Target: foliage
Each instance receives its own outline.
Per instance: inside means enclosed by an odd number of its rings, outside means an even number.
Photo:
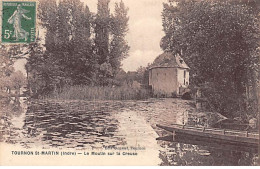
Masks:
[[[65,75],[64,77],[64,72],[61,72],[59,65],[53,63],[57,62],[56,58],[52,55],[47,53],[43,53],[43,48],[37,41],[36,43],[30,44],[29,48],[29,52],[28,52],[30,56],[27,60],[26,67],[27,72],[29,72],[27,76],[28,76],[29,83],[28,81],[28,87],[29,91],[32,96],[36,97],[41,94],[47,93],[60,87],[61,87],[62,84],[66,82]]]
[[[7,77],[5,76],[10,76],[11,74],[14,70],[13,65],[13,61],[9,58],[8,53],[8,49],[3,45],[0,46],[1,47],[0,50],[0,78]]]
[[[111,20],[110,15],[109,4],[110,0],[98,0],[97,9],[98,9],[94,23],[95,37],[95,49],[98,56],[98,58],[97,60],[100,65],[104,63],[109,61],[109,29]]]
[[[26,86],[26,79],[24,75],[23,75],[21,71],[15,71],[13,66],[15,59],[12,58],[14,51],[17,52],[21,53],[20,49],[19,51],[19,46],[13,46],[8,48],[2,45],[1,44],[0,53],[0,102],[5,104],[3,105],[6,106],[10,103],[11,99],[12,101],[12,96],[15,96],[15,103],[19,103],[18,98],[20,94],[20,90],[25,84]]]
[[[111,29],[112,39],[110,45],[110,61],[111,65],[113,68],[113,75],[114,75],[118,72],[121,65],[120,63],[122,60],[128,56],[129,47],[125,39],[126,34],[128,30],[128,23],[129,17],[127,16],[128,8],[126,8],[122,0],[120,2],[115,4],[115,11],[111,18],[111,26],[110,31]]]
[[[150,64],[148,64],[147,67],[144,67],[140,66],[137,70],[137,81],[143,85],[146,89],[149,89],[149,72]]]
[[[20,71],[15,71],[17,72],[13,72],[10,77],[10,80],[8,81],[12,82],[8,85],[12,88],[10,89],[20,90],[22,86],[26,85],[26,79],[22,72]]]
[[[110,15],[109,0],[99,0],[97,5],[98,9],[97,14],[91,13],[87,5],[79,0],[62,0],[58,2],[54,0],[40,0],[39,6],[39,18],[41,22],[41,26],[45,29],[45,42],[41,46],[42,40],[38,39],[38,43],[30,44],[28,62],[26,66],[27,68],[31,93],[35,96],[47,94],[56,90],[61,90],[64,86],[71,85],[99,85],[103,86],[113,84],[113,79],[119,69],[121,60],[126,57],[129,47],[124,39],[127,29],[127,9],[121,1],[116,7],[115,16]],[[114,34],[117,30],[117,35]]]
[[[115,8],[114,15],[110,14],[109,5],[110,0],[98,0],[98,9],[96,17],[94,21],[95,39],[94,38],[95,44],[95,48],[97,55],[97,62],[100,66],[98,80],[101,85],[108,85],[120,70],[121,61],[128,56],[129,47],[125,39],[126,34],[128,30],[128,21],[129,19],[127,15],[128,10],[125,6],[123,2],[115,3]],[[109,66],[109,69],[107,69],[107,72],[103,69],[104,65]]]
[[[232,4],[228,2],[212,1],[181,1],[176,4],[172,1],[168,3],[165,3],[162,15],[163,17],[163,24],[165,35],[162,39],[161,46],[164,50],[182,54],[184,59],[191,69],[191,80],[194,86],[209,83],[212,90],[216,95],[212,96],[215,100],[215,108],[222,113],[230,116],[232,115],[227,113],[233,113],[239,111],[246,111],[245,101],[246,99],[246,91],[249,87],[254,88],[254,94],[256,90],[255,84],[257,83],[255,74],[258,72],[259,60],[258,56],[259,28],[259,22],[254,12],[247,6],[239,4]],[[227,104],[228,100],[232,100],[231,104]],[[220,96],[218,100],[216,96]]]

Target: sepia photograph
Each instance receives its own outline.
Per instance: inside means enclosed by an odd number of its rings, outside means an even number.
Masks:
[[[260,166],[259,149],[259,134],[260,84],[259,80],[260,36],[260,0],[255,0],[0,0],[0,7],[0,166],[154,166]]]

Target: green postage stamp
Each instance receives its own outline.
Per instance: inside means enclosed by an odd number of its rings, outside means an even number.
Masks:
[[[28,43],[35,42],[36,38],[36,14],[37,10],[36,5],[36,1],[22,1],[16,0],[18,1],[3,1],[1,2],[2,10],[2,19],[1,17],[2,29],[1,42],[4,43],[12,44],[17,43]]]

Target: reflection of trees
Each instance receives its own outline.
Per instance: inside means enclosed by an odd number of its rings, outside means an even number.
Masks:
[[[14,103],[12,103],[6,104],[7,103],[3,100],[5,99],[0,99],[0,142],[6,141],[9,142],[13,143],[16,141],[11,139],[12,138],[17,134],[16,130],[18,129],[13,125],[12,118],[14,116],[18,116],[22,114],[23,110],[20,104]]]
[[[13,115],[17,115],[21,114],[22,110],[22,108],[20,105],[19,97],[20,95],[20,91],[23,85],[25,85],[26,81],[24,75],[19,71],[15,71],[13,66],[14,62],[14,61],[11,56],[15,55],[14,54],[13,50],[17,47],[15,46],[11,46],[13,47],[8,48],[2,45],[0,45],[0,133],[0,141],[1,141],[5,140],[4,136],[6,136],[11,137],[13,132],[13,127],[11,119]]]
[[[176,155],[173,156],[173,160],[176,164],[177,165],[213,165],[212,162],[212,156],[207,155],[202,155],[202,153],[208,153],[208,151],[206,150],[201,149],[199,146],[186,144],[176,143],[172,143],[171,146],[175,147]]]
[[[227,150],[219,149],[215,149],[207,147],[181,143],[171,142],[172,143],[167,143],[165,146],[166,151],[160,153],[164,157],[160,159],[168,159],[166,160],[168,161],[164,160],[163,161],[162,165],[167,165],[190,166],[197,166],[204,165],[208,166],[217,165],[223,165],[227,166],[231,165],[235,166],[240,165],[256,165],[257,154],[250,153],[246,152],[239,152]]]
[[[215,165],[220,165],[218,164],[225,165],[234,165],[243,166],[256,165],[256,163],[254,161],[257,155],[257,154],[247,152],[237,151],[224,150],[210,149],[209,147],[209,151],[210,151],[212,156],[214,157],[214,161]]]
[[[2,44],[0,47],[0,95],[1,103],[10,104],[11,100],[20,105],[19,101],[20,91],[22,87],[22,86],[26,84],[26,79],[24,75],[23,75],[21,71],[15,71],[13,66],[14,62],[14,60],[9,58],[13,55],[15,55],[13,51],[15,47],[10,47],[12,48],[8,49],[4,46]],[[14,97],[14,100],[11,98]]]

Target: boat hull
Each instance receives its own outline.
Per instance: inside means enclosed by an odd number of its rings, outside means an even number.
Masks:
[[[216,133],[200,130],[195,130],[187,129],[180,127],[169,126],[157,125],[157,127],[161,128],[172,133],[173,133],[173,141],[179,141],[181,140],[187,142],[187,144],[192,144],[196,142],[203,142],[212,143],[217,146],[220,145],[231,145],[235,146],[252,148],[257,150],[259,142],[259,138],[254,138],[246,137],[246,132],[244,137],[240,136],[226,135],[223,133]]]

